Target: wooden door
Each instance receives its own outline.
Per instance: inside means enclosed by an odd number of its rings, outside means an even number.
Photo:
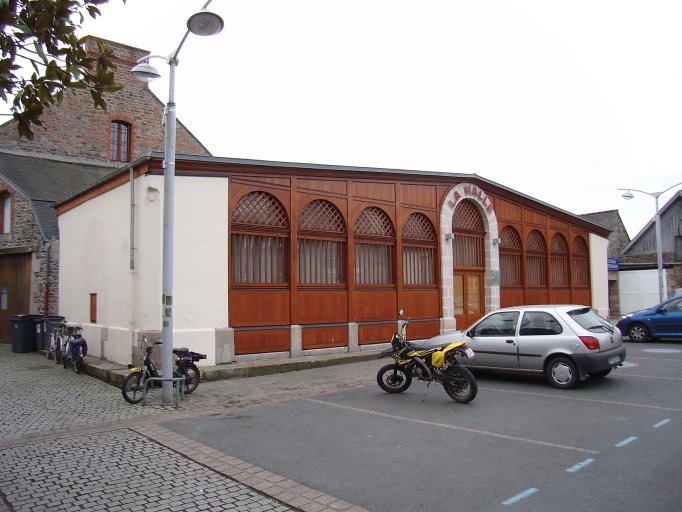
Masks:
[[[29,314],[30,279],[31,253],[0,255],[0,343],[11,343],[10,326],[10,316],[17,314]]]
[[[456,270],[454,273],[454,296],[456,329],[464,329],[468,327],[484,315],[484,273],[480,271],[466,271]]]

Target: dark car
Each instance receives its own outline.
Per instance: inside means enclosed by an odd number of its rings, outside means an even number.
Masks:
[[[632,342],[642,342],[664,338],[682,338],[682,296],[678,295],[651,308],[623,315],[616,325],[623,335],[628,337]]]

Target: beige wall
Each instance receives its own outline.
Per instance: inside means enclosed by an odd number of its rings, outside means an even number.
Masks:
[[[608,240],[594,234],[590,234],[589,241],[590,255],[591,289],[592,308],[605,319],[609,319],[610,315],[609,306],[608,277],[607,260],[608,244]]]

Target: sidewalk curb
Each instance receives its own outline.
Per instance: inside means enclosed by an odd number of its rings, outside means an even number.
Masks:
[[[289,358],[264,359],[245,362],[240,362],[209,366],[199,366],[202,381],[212,381],[259,376],[352,363],[375,359],[381,350],[372,350],[349,353],[337,353]],[[85,356],[82,372],[121,388],[124,378],[131,372],[126,366],[90,356]],[[44,349],[37,351],[45,356]]]

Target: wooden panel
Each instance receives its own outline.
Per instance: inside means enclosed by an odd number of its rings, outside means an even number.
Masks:
[[[256,184],[269,184],[287,187],[291,186],[291,178],[284,178],[261,176],[240,176],[238,177],[233,177],[233,182],[249,183]]]
[[[571,303],[583,305],[590,306],[592,305],[591,300],[591,290],[583,288],[573,289],[573,299]]]
[[[265,289],[233,289],[230,293],[229,301],[230,323],[232,327],[251,326],[290,325],[290,292],[288,288],[279,290]]]
[[[436,186],[426,185],[414,185],[405,184],[400,185],[401,195],[401,202],[404,204],[422,206],[432,208],[436,208],[437,204]]]
[[[282,329],[258,330],[239,331],[237,329],[234,334],[235,344],[235,354],[238,355],[274,352],[281,352],[290,350],[290,328],[284,328]]]
[[[436,318],[440,317],[439,291],[437,289],[431,290],[404,290],[403,291],[400,308],[404,309],[404,316],[415,319],[426,318]]]
[[[495,204],[495,211],[498,218],[508,220],[522,222],[522,210],[521,206],[514,204],[498,198]]]
[[[526,299],[525,303],[529,305],[538,304],[545,304],[549,303],[549,289],[528,289],[526,293]]]
[[[377,182],[353,182],[353,195],[358,198],[373,199],[377,200],[395,202],[396,198],[395,185],[394,183]]]
[[[521,288],[501,288],[500,295],[501,293],[500,301],[500,305],[502,308],[521,305],[525,304],[524,295],[524,290]]]
[[[528,209],[524,209],[524,221],[531,224],[543,226],[546,226],[547,222],[547,216],[534,211]]]
[[[397,323],[392,323],[388,324],[381,324],[359,325],[358,328],[358,344],[361,345],[383,343],[389,343],[397,328]]]
[[[408,340],[413,340],[427,339],[440,334],[440,320],[435,320],[431,321],[426,321],[412,322],[408,325],[407,334]]]
[[[11,343],[10,316],[17,314],[29,314],[31,253],[20,253],[18,254],[9,254],[0,256],[0,290],[7,287],[7,309],[0,308],[0,343]]]
[[[326,180],[298,179],[297,184],[297,188],[300,189],[324,192],[346,195],[347,193],[347,181]]]
[[[355,307],[352,321],[359,322],[379,321],[397,319],[397,294],[395,290],[359,290],[356,288],[354,301]]]
[[[297,310],[294,318],[293,323],[303,325],[313,323],[329,323],[348,322],[348,294],[347,290],[306,290],[305,288],[299,287]]]
[[[302,328],[302,346],[303,350],[326,348],[347,347],[348,343],[348,326],[328,326],[330,327]]]
[[[562,289],[553,288],[550,292],[550,304],[568,304],[572,303],[571,296],[571,292],[570,288],[560,288]]]
[[[552,217],[550,217],[550,226],[556,228],[562,229],[564,230],[568,230],[569,225],[568,224]]]

